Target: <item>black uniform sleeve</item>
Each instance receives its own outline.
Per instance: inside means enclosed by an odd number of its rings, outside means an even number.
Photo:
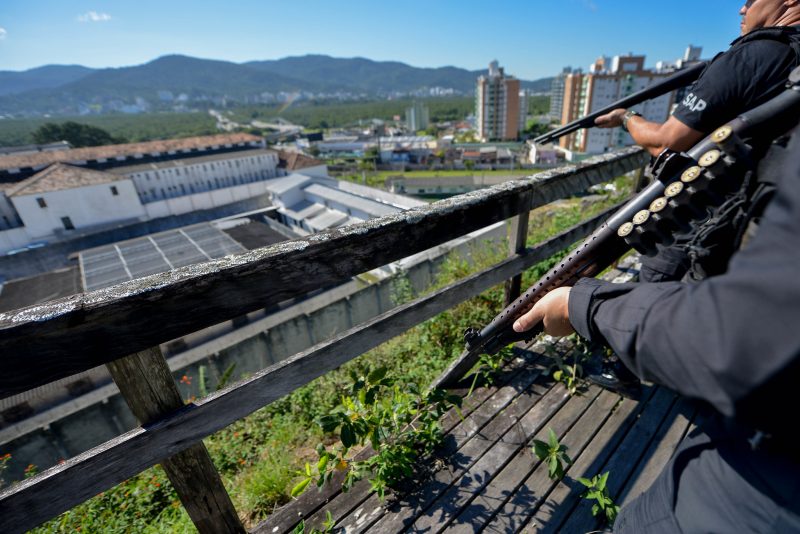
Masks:
[[[775,40],[759,40],[734,46],[730,50],[716,58],[703,72],[696,82],[691,86],[684,99],[679,102],[673,116],[691,128],[702,132],[709,133],[744,112],[767,100],[785,87],[787,74],[794,62],[794,54],[788,46]]]
[[[607,342],[627,365],[642,378],[664,385],[682,394],[709,402],[722,414],[735,417],[765,430],[785,431],[785,414],[779,408],[794,406],[793,396],[800,378],[800,200],[800,159],[796,158],[793,168],[784,177],[776,195],[763,216],[757,235],[733,257],[727,273],[693,284],[674,282],[635,284],[612,284],[593,279],[582,279],[572,290],[569,303],[570,320],[578,333],[589,339]]]

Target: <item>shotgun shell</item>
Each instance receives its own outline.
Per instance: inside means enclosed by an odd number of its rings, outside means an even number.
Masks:
[[[667,205],[667,199],[664,197],[659,197],[652,202],[649,207],[649,212],[659,212],[663,210]]]
[[[631,221],[635,224],[638,225],[644,224],[648,220],[650,213],[648,210],[642,210],[637,212]]]
[[[684,186],[682,182],[673,182],[667,186],[664,193],[667,198],[673,198],[682,192]]]
[[[693,166],[685,170],[681,176],[681,181],[684,183],[688,183],[692,182],[697,179],[700,175],[702,171],[701,167],[697,166]]]
[[[712,140],[717,143],[721,143],[725,141],[729,138],[733,131],[733,129],[728,125],[718,128],[712,135]]]
[[[631,233],[634,227],[632,222],[627,222],[622,225],[619,228],[617,232],[618,236],[624,238],[631,234]]]
[[[719,160],[721,156],[721,151],[714,149],[708,151],[702,155],[699,161],[699,165],[706,168],[710,167],[715,164]]]

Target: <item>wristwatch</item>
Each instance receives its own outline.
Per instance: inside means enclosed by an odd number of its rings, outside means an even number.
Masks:
[[[629,132],[627,125],[629,120],[634,116],[642,116],[641,113],[634,110],[627,110],[623,116],[622,121],[622,128],[625,132]]]

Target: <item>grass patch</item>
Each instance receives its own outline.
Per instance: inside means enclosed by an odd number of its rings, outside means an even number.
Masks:
[[[384,188],[387,179],[394,177],[400,177],[408,179],[423,178],[440,178],[474,176],[508,176],[516,178],[521,178],[530,176],[542,171],[542,169],[489,170],[482,171],[460,170],[416,171],[365,171],[365,173],[346,174],[336,177],[339,179],[364,184],[366,178],[366,185],[373,187]]]

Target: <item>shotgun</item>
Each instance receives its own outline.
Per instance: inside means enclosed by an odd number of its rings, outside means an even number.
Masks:
[[[696,80],[708,64],[704,62],[698,62],[676,72],[661,81],[582,118],[572,122],[564,126],[535,138],[534,142],[538,144],[550,143],[581,128],[590,128],[595,126],[595,120],[599,117],[619,108],[629,108],[648,100],[661,96],[674,90],[688,85]]]
[[[555,288],[573,285],[579,278],[596,276],[631,248],[644,255],[654,255],[657,251],[656,244],[668,245],[673,242],[675,233],[688,231],[692,225],[708,217],[710,209],[720,205],[731,192],[738,191],[746,173],[755,169],[757,152],[745,140],[773,140],[783,135],[796,125],[800,111],[800,66],[792,72],[785,91],[763,104],[743,114],[715,131],[686,153],[665,150],[651,165],[652,182],[608,219],[577,247],[482,329],[469,328],[465,334],[466,350],[439,378],[432,387],[444,387],[451,385],[469,371],[483,353],[492,354],[511,343],[531,340],[543,330],[541,322],[526,332],[517,333],[513,329],[513,323],[547,293]]]

